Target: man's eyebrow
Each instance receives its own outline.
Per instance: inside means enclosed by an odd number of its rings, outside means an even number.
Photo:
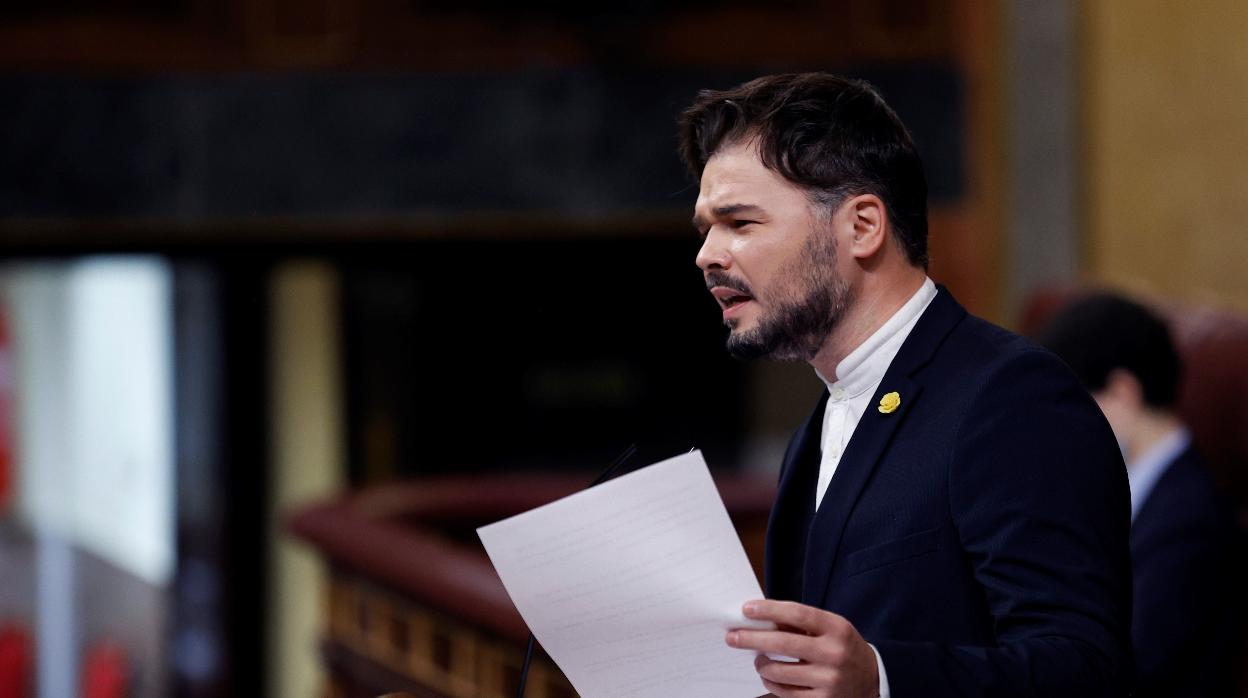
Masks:
[[[713,208],[712,212],[716,218],[720,218],[743,213],[755,213],[764,211],[758,205],[742,203],[734,203]],[[692,220],[692,225],[698,232],[702,232],[707,226],[706,220],[696,213]]]

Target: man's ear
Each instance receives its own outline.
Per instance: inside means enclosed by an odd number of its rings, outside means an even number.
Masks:
[[[1129,449],[1135,434],[1144,403],[1142,385],[1135,375],[1121,368],[1115,368],[1107,375],[1104,387],[1093,393],[1094,398],[1101,409],[1120,443]]]
[[[850,198],[842,205],[841,210],[846,218],[846,224],[851,232],[848,247],[849,252],[854,258],[864,259],[876,256],[888,238],[887,211],[881,199],[873,194],[861,194]]]
[[[1121,368],[1115,368],[1109,372],[1106,378],[1106,384],[1102,392],[1121,404],[1134,408],[1138,408],[1144,404],[1143,386],[1133,373]]]

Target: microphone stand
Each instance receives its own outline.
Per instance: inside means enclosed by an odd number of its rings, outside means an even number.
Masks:
[[[636,444],[630,444],[623,452],[612,461],[610,465],[589,484],[586,489],[600,484],[610,478],[620,466],[636,453]],[[535,635],[530,631],[517,689],[516,698],[524,698],[527,679],[535,644]]]

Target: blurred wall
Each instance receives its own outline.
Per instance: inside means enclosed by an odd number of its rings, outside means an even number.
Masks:
[[[274,543],[270,553],[270,600],[269,655],[273,664],[268,679],[269,696],[314,696],[324,683],[317,651],[327,582],[323,564],[314,552],[281,534],[284,516],[299,505],[330,496],[342,487],[345,468],[341,386],[339,378],[338,287],[336,271],[326,263],[295,260],[277,269],[270,288],[272,319],[271,369],[273,450],[271,454],[274,495],[268,534]]]
[[[1097,281],[1142,291],[1248,310],[1248,235],[1243,231],[1248,218],[1248,17],[1248,5],[1239,0],[1211,0],[1199,3],[1176,3],[1163,0],[1100,0],[1084,3],[1083,36],[1085,147],[1085,271]]]
[[[732,85],[762,73],[811,69],[836,70],[875,81],[913,131],[930,175],[933,272],[976,312],[997,315],[1001,235],[997,231],[1001,149],[997,82],[998,0],[798,0],[771,7],[742,0],[711,3],[699,0],[575,7],[548,1],[517,6],[492,0],[452,3],[349,0],[310,4],[275,0],[99,1],[0,5],[0,159],[11,166],[0,170],[0,247],[17,248],[141,246],[166,251],[172,244],[336,241],[457,234],[447,223],[471,219],[497,236],[527,216],[530,235],[556,218],[577,227],[622,221],[655,234],[685,233],[693,191],[675,155],[675,117],[700,87]]]
[[[1078,0],[1006,0],[1003,9],[1001,66],[1007,78],[1001,81],[1005,114],[999,117],[1006,133],[1003,231],[1008,253],[1000,256],[1004,318],[1008,323],[1037,288],[1070,279],[1079,269],[1080,246],[1078,205],[1080,181],[1076,29]]]

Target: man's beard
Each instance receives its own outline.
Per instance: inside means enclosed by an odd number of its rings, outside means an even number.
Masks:
[[[756,327],[748,331],[738,332],[730,330],[736,323],[731,323],[726,348],[733,357],[743,360],[763,358],[786,361],[812,359],[822,347],[827,338],[843,317],[852,300],[852,291],[836,271],[836,249],[831,235],[814,232],[797,261],[784,270],[780,281],[784,286],[755,301],[772,310],[759,318]]]

